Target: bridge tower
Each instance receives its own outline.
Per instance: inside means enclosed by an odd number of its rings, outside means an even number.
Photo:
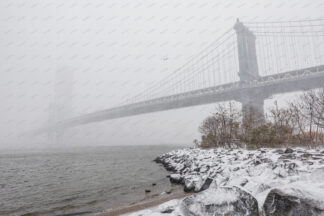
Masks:
[[[59,122],[72,116],[72,99],[73,77],[73,72],[71,68],[63,67],[57,70],[55,74],[54,95],[53,102],[49,106],[49,113],[48,124],[51,125],[57,124]],[[67,129],[56,129],[58,130],[53,130],[48,133],[48,137],[50,142],[55,145],[64,145],[67,140]]]
[[[234,30],[236,31],[237,39],[238,54],[239,66],[239,70],[238,74],[241,82],[249,82],[257,79],[260,77],[258,69],[258,65],[256,49],[255,40],[256,42],[256,36],[241,22],[237,18],[237,22],[234,26]],[[252,112],[256,112],[262,116],[264,115],[264,100],[266,96],[264,92],[258,92],[249,90],[251,91],[246,91],[241,93],[243,94],[237,99],[242,105],[243,118],[247,116]]]

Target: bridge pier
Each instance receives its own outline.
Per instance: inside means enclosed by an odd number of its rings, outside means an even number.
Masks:
[[[241,103],[242,107],[243,122],[246,122],[247,120],[252,118],[259,121],[263,121],[264,119],[264,103],[265,97],[257,97],[251,98],[253,97],[249,97],[238,101]]]

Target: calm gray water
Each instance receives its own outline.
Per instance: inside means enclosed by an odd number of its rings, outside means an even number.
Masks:
[[[26,152],[0,152],[0,216],[23,215],[57,215],[69,213],[88,211],[94,212],[107,210],[132,203],[144,199],[153,194],[158,194],[172,187],[166,177],[168,173],[159,165],[151,161],[158,155],[180,147],[178,146],[134,146],[130,147],[105,147],[70,149],[53,150]],[[150,195],[145,194],[145,189],[152,189]],[[152,183],[157,183],[157,186],[152,186]]]

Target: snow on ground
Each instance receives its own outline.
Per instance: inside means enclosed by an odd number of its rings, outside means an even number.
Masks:
[[[260,214],[267,215],[285,215],[289,209],[289,214],[294,215],[294,212],[304,212],[304,215],[324,215],[324,149],[304,149],[300,148],[290,149],[262,149],[256,150],[234,149],[222,149],[224,148],[204,150],[196,148],[187,148],[173,151],[157,158],[156,161],[163,164],[166,168],[174,173],[170,176],[170,180],[175,183],[183,184],[185,191],[192,191],[197,193],[188,198],[170,201],[159,206],[130,214],[132,216],[144,216],[167,215],[171,216],[188,215],[194,215],[198,213],[201,215],[220,215],[231,212],[237,213],[236,215],[255,215]],[[253,209],[256,202],[258,207],[258,213]],[[248,198],[249,203],[245,202]]]

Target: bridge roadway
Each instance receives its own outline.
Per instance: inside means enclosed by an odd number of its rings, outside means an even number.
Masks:
[[[232,100],[242,102],[248,97],[253,100],[259,98],[263,100],[273,95],[283,93],[307,90],[324,87],[324,65],[314,66],[315,67],[306,68],[268,76],[263,76],[257,79],[250,81],[242,81],[216,86],[173,95],[158,98],[108,109],[91,113],[65,120],[46,128],[41,129],[44,131],[56,130],[80,125],[89,123],[102,121],[136,115],[180,108],[199,105]]]

